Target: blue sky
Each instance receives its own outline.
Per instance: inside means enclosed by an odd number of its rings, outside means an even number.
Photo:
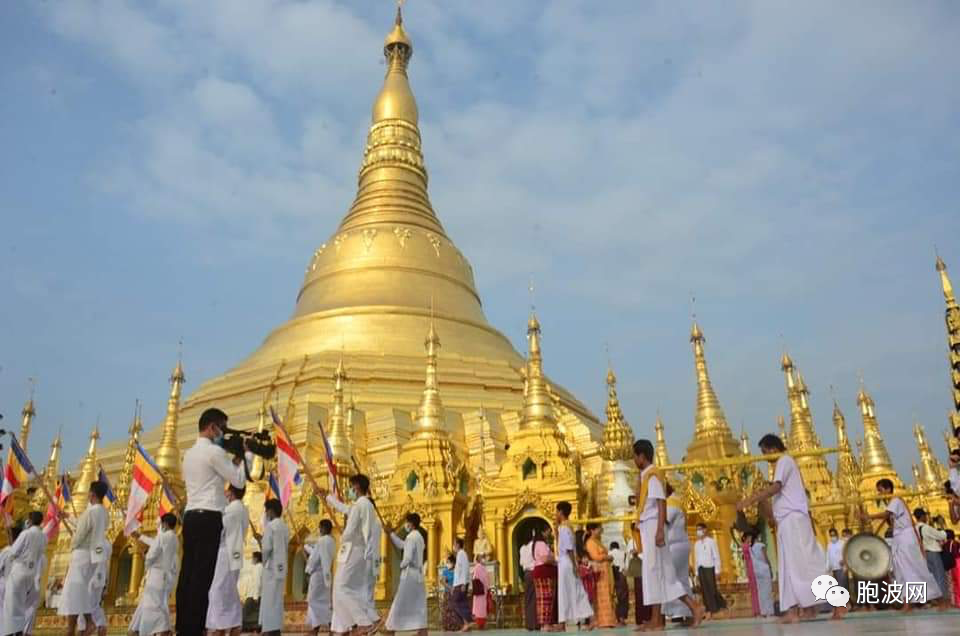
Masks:
[[[855,405],[858,371],[875,398],[880,426],[904,478],[917,454],[909,433],[914,416],[925,424],[938,451],[950,401],[942,297],[933,267],[934,244],[960,280],[960,84],[954,80],[960,51],[960,14],[955,3],[849,2],[487,2],[410,0],[404,14],[415,49],[409,75],[419,104],[432,201],[450,236],[472,261],[488,317],[523,350],[530,276],[536,283],[548,373],[602,414],[606,360],[603,343],[609,343],[625,411],[638,435],[650,435],[659,408],[673,457],[679,458],[692,433],[695,390],[689,335],[692,293],[703,329],[713,382],[733,428],[744,426],[755,442],[787,408],[778,358],[786,345],[808,382],[818,433],[832,443],[830,385],[834,386],[853,436],[863,433]],[[4,2],[0,22],[0,233],[4,257],[0,266],[0,411],[12,425],[27,395],[27,377],[36,377],[38,416],[30,445],[36,462],[62,425],[67,459],[76,461],[98,416],[106,438],[124,435],[139,397],[150,426],[160,421],[181,337],[189,390],[240,361],[290,315],[305,265],[316,246],[327,240],[352,200],[372,100],[382,82],[382,39],[393,21],[393,2],[258,1],[48,2]]]

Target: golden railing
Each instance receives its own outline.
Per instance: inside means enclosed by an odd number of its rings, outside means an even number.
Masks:
[[[793,457],[808,457],[821,456],[838,452],[839,448],[823,448],[804,451],[767,454],[763,455],[746,455],[727,458],[674,464],[658,467],[661,472],[683,472],[693,470],[715,468],[724,468],[734,466],[744,466],[763,461],[772,462],[785,455]]]

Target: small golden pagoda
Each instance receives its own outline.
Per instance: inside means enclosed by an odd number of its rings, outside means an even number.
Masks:
[[[894,482],[895,492],[902,492],[904,484],[893,467],[891,460],[884,441],[880,433],[875,414],[875,405],[873,399],[869,394],[861,381],[861,386],[856,399],[860,409],[864,432],[860,462],[861,479],[859,489],[861,497],[869,504],[867,508],[871,511],[871,506],[876,507],[876,482],[880,479],[887,478]]]
[[[790,408],[791,425],[789,437],[789,450],[802,452],[821,448],[820,439],[816,433],[808,400],[809,392],[802,376],[796,368],[790,356],[784,351],[781,360],[781,369],[785,376],[787,396]],[[812,502],[816,503],[825,501],[831,497],[834,480],[827,465],[826,457],[821,456],[798,457],[797,463],[807,489],[810,493]]]

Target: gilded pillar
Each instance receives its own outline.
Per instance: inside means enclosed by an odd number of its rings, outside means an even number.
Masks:
[[[141,548],[135,543],[128,547],[131,553],[132,558],[130,578],[127,593],[127,599],[130,604],[136,604],[139,595],[141,580],[143,576],[144,560],[144,554]]]
[[[434,521],[428,521],[426,527],[428,536],[427,545],[427,559],[428,567],[426,575],[426,580],[428,588],[436,587],[437,583],[437,575],[439,564],[439,552],[440,538],[437,533],[437,523]]]
[[[502,521],[498,520],[494,522],[494,539],[495,543],[497,560],[499,561],[499,574],[500,580],[495,583],[501,587],[509,581],[513,581],[512,576],[508,576],[508,568],[512,568],[512,559],[508,559],[508,554],[513,553],[507,550],[508,548],[504,531],[504,525]]]
[[[391,542],[386,528],[383,528],[380,539],[381,543],[380,549],[381,555],[381,566],[378,575],[375,592],[375,598],[382,600],[387,599],[387,595],[389,575],[392,567],[391,551],[394,549]]]

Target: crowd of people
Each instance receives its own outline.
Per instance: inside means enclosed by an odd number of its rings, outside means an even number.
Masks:
[[[243,501],[251,454],[232,458],[220,445],[228,422],[225,412],[210,408],[200,417],[198,441],[183,457],[187,498],[180,541],[176,514],[163,514],[155,537],[132,535],[147,547],[142,594],[128,630],[131,636],[235,636],[251,628],[267,636],[281,636],[291,534],[279,499],[266,500],[258,534]],[[555,504],[555,525],[534,531],[518,550],[523,579],[524,621],[528,630],[561,631],[574,624],[584,631],[625,625],[629,618],[631,578],[636,621],[642,630],[663,630],[668,618],[694,628],[727,607],[716,582],[722,566],[718,545],[701,522],[691,547],[683,507],[653,462],[654,448],[649,440],[636,440],[632,452],[640,474],[634,499],[637,515],[627,543],[604,545],[601,525],[589,522],[578,532],[571,526],[572,504],[564,500]],[[371,498],[369,477],[354,473],[345,496],[314,487],[329,509],[341,513],[345,522],[334,539],[335,519],[321,519],[316,538],[306,545],[307,622],[314,633],[359,636],[410,630],[426,636],[425,536],[418,513],[405,514],[403,528],[388,528]],[[831,529],[826,550],[817,543],[801,472],[779,438],[771,433],[760,440],[762,454],[777,454],[772,483],[737,504],[738,511],[757,505],[775,531],[780,621],[793,622],[812,617],[822,603],[811,589],[811,581],[828,572],[849,590],[856,609],[857,589],[843,556],[851,531]],[[960,544],[941,518],[930,520],[922,507],[910,512],[889,478],[877,481],[877,494],[889,502],[885,509],[860,521],[887,524],[893,564],[891,582],[925,582],[927,601],[943,608],[960,603],[960,579],[956,565]],[[89,487],[88,503],[72,532],[70,560],[65,579],[51,581],[46,601],[67,619],[67,635],[106,633],[106,619],[102,606],[112,546],[107,540],[106,484],[95,480]],[[32,512],[10,546],[0,551],[0,636],[30,634],[37,610],[46,549],[41,513]],[[440,574],[443,593],[441,628],[452,632],[484,628],[493,604],[490,572],[482,554],[472,561],[459,537]],[[761,535],[748,529],[739,536],[754,616],[774,616],[772,568]],[[389,612],[381,616],[374,605],[374,591],[381,565],[380,538],[383,531],[400,554],[399,581]],[[951,455],[950,492],[960,491],[960,457]],[[244,553],[249,531],[260,547],[246,565]],[[956,523],[960,503],[953,497],[950,515]],[[176,620],[171,615],[169,600],[176,588]],[[847,608],[834,608],[834,618],[842,618]],[[902,611],[912,611],[914,602],[904,600]]]

